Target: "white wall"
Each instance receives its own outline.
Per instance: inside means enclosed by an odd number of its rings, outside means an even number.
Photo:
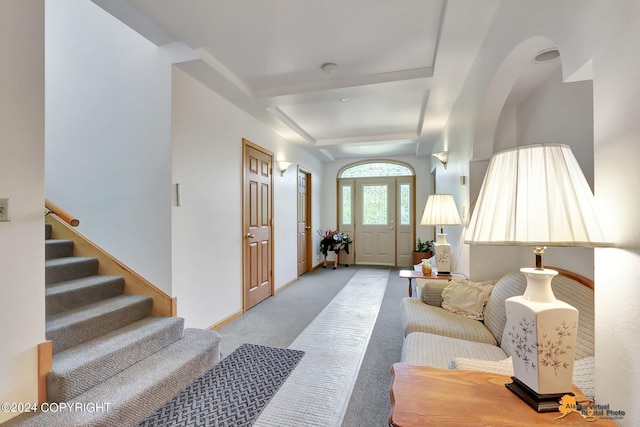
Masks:
[[[517,145],[526,145],[540,143],[561,143],[569,145],[579,164],[588,182],[593,188],[593,177],[594,173],[593,162],[593,84],[591,80],[575,82],[563,82],[559,68],[553,75],[534,91],[534,93],[517,107]]]
[[[11,198],[11,222],[0,222],[0,334],[0,402],[37,402],[37,345],[45,340],[44,335],[44,136],[44,1],[4,0],[0,4],[0,54],[2,61],[0,75],[0,198]],[[0,424],[18,414],[0,411]]]
[[[496,130],[493,153],[517,146],[541,143],[562,143],[570,146],[588,182],[593,188],[593,93],[591,81],[571,82],[563,83],[560,66],[526,98],[520,104],[507,106],[500,115]],[[474,279],[479,280],[498,277],[509,271],[528,266],[533,266],[534,258],[529,247],[516,248],[512,247],[493,247],[484,246],[471,248],[473,270],[471,274]],[[562,268],[580,273],[593,280],[593,249],[585,248],[549,248],[545,254],[544,261],[546,265]],[[472,199],[476,200],[482,177],[473,181],[479,187],[469,194]],[[491,260],[501,259],[498,265]],[[531,62],[531,67],[539,66]]]
[[[505,105],[505,107],[502,111],[497,126],[494,143],[493,152],[496,153],[512,148],[518,145],[518,132],[516,115],[517,111],[516,107],[508,106]]]
[[[592,10],[582,35],[589,36],[587,45],[593,47],[594,105],[594,149],[595,193],[603,210],[617,248],[595,250],[596,312],[596,394],[602,402],[611,402],[612,409],[626,410],[625,418],[618,423],[624,426],[636,426],[640,416],[640,389],[636,386],[640,381],[640,372],[638,368],[640,313],[637,308],[640,297],[640,228],[637,223],[640,210],[640,121],[637,113],[640,109],[640,83],[638,79],[640,57],[632,54],[640,37],[640,29],[637,24],[640,19],[640,4],[634,0],[603,5],[597,1],[598,7]],[[590,33],[592,26],[602,27],[599,32]]]
[[[447,134],[460,135],[454,142],[473,152],[468,158],[486,159],[493,146],[493,138],[484,138],[496,129],[497,117],[492,124],[478,121],[490,89],[510,61],[516,48],[529,47],[533,54],[539,37],[555,42],[561,53],[564,81],[572,81],[574,75],[593,77],[594,188],[596,197],[603,209],[605,218],[611,228],[616,249],[599,249],[595,251],[596,317],[596,397],[598,403],[609,404],[611,409],[626,411],[624,418],[616,421],[623,426],[635,425],[640,417],[640,390],[635,386],[640,380],[640,371],[636,370],[640,343],[637,338],[640,321],[637,303],[640,299],[640,229],[637,225],[637,213],[640,209],[640,169],[636,166],[640,155],[640,123],[637,119],[637,112],[640,108],[640,84],[637,79],[640,57],[633,55],[640,31],[636,23],[640,18],[640,4],[632,0],[609,2],[570,0],[562,1],[542,0],[535,2],[501,2],[485,42],[471,71],[474,78],[473,85],[464,88],[448,124]],[[464,138],[468,127],[479,130],[469,138]],[[471,255],[470,270],[474,269],[475,258]],[[564,112],[558,112],[558,119],[562,120]]]
[[[322,166],[319,161],[300,148],[292,146],[264,126],[176,68],[176,76],[173,82],[173,64],[189,50],[182,46],[157,47],[91,2],[51,0],[46,7],[46,28],[47,196],[81,219],[79,231],[177,299],[179,315],[185,317],[188,326],[208,327],[241,310],[241,142],[243,137],[274,152],[275,158],[293,161],[293,165],[282,178],[277,171],[274,180],[274,231],[275,257],[274,281],[276,288],[297,279],[296,248],[296,184],[295,171],[297,164],[314,174],[314,222],[319,223],[319,203]],[[175,207],[175,183],[181,183],[183,207]]]
[[[170,144],[171,109],[171,59],[165,50],[158,48],[90,1],[48,0],[46,7],[46,196],[80,219],[79,231],[166,292],[171,294],[170,209],[171,203]]]
[[[323,176],[322,163],[303,150],[287,143],[264,125],[237,108],[176,66],[173,81],[173,183],[180,183],[182,195],[181,206],[172,207],[173,241],[173,294],[178,297],[178,314],[185,317],[188,326],[208,327],[242,310],[242,247],[244,240],[241,211],[242,201],[242,139],[245,138],[274,153],[274,159],[285,159],[294,162],[282,178],[278,170],[274,168],[273,188],[274,194],[274,282],[276,289],[295,280],[297,276],[297,255],[296,165],[312,173],[312,226],[320,222],[320,185]]]

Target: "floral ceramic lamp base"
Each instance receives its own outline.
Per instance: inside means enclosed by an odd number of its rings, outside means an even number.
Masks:
[[[509,383],[508,388],[541,413],[540,407],[536,408],[513,388],[517,386],[542,402],[550,400],[551,405],[541,405],[551,411],[558,410],[559,405],[557,397],[571,392],[578,319],[578,310],[569,304],[555,299],[551,286],[551,281],[558,272],[547,269],[524,268],[520,270],[527,277],[527,285],[524,295],[508,298],[505,302],[507,317],[507,327],[504,339],[508,339],[514,364],[515,386]]]
[[[433,245],[434,249],[434,255],[436,259],[437,271],[437,275],[450,275],[451,251],[451,246],[446,240],[447,233],[438,233],[436,243],[435,241]]]

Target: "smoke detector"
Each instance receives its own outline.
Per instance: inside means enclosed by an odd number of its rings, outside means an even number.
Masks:
[[[560,55],[559,51],[555,48],[551,48],[538,53],[534,59],[534,62],[540,62],[538,63],[547,62],[553,60],[559,57]]]

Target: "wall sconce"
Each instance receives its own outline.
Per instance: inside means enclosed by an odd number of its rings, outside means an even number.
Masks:
[[[278,163],[281,174],[281,177],[283,177],[285,172],[290,165],[291,167],[292,162],[286,161],[279,161]]]
[[[436,157],[443,165],[445,170],[447,168],[448,158],[448,151],[443,151],[441,152],[436,152],[431,155],[434,157]]]

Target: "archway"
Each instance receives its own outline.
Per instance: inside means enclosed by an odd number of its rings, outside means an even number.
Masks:
[[[593,152],[593,85],[591,80],[567,81],[564,76],[561,49],[558,57],[548,62],[538,62],[533,59],[540,53],[556,47],[552,41],[543,37],[535,37],[518,44],[499,66],[482,101],[474,135],[473,155],[470,167],[470,176],[478,180],[470,186],[470,210],[474,207],[488,160],[494,153],[517,146],[540,143],[562,143],[570,146],[589,183],[593,186]],[[547,253],[546,263],[576,271],[591,271],[593,267],[593,249],[554,248]],[[474,259],[474,265],[490,264],[490,259],[502,259],[505,265],[520,265],[520,259],[526,259],[529,254],[526,248],[521,252],[497,247],[470,247],[470,258]]]
[[[477,160],[489,159],[493,153],[496,130],[507,99],[512,92],[516,84],[524,73],[526,69],[535,64],[531,63],[538,53],[554,48],[555,44],[546,37],[533,37],[517,45],[503,61],[496,72],[480,107],[474,137],[473,152],[472,159]]]

